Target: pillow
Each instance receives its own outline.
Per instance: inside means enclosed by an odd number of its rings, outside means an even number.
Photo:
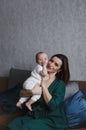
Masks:
[[[65,94],[64,99],[65,100],[72,96],[77,92],[79,91],[79,88],[78,83],[74,82],[71,82],[66,85],[66,90]]]
[[[17,85],[18,83],[23,84],[23,83],[30,75],[31,71],[27,70],[18,69],[12,68],[10,69],[9,78],[8,89],[9,89]]]
[[[75,128],[86,127],[86,100],[84,98],[84,93],[83,95],[82,91],[79,90],[76,94],[65,101],[65,110],[67,118],[68,123],[68,127],[71,128]]]

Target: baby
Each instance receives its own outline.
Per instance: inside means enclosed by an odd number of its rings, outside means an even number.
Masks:
[[[23,88],[28,90],[33,88],[37,83],[41,84],[41,81],[42,77],[46,76],[47,74],[47,68],[46,68],[48,61],[48,57],[46,53],[42,52],[38,52],[36,55],[36,61],[37,65],[31,73],[31,75],[23,84]],[[33,95],[28,101],[26,100],[30,97],[21,97],[17,103],[16,102],[16,106],[22,109],[22,105],[25,101],[26,103],[26,105],[29,110],[32,111],[32,109],[31,105],[39,99],[41,95]]]

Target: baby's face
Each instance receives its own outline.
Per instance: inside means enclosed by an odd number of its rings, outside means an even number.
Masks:
[[[37,63],[41,65],[42,67],[43,65],[48,63],[48,56],[44,53],[40,54],[39,55],[37,61]]]

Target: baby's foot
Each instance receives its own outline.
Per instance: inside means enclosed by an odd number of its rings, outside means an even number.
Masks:
[[[20,102],[17,102],[16,105],[18,107],[21,109],[22,109],[22,106]]]
[[[29,110],[32,111],[31,105],[27,102],[26,105]]]

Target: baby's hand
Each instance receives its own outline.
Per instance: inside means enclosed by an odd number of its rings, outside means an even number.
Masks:
[[[48,60],[44,60],[43,62],[43,66],[47,66]]]

